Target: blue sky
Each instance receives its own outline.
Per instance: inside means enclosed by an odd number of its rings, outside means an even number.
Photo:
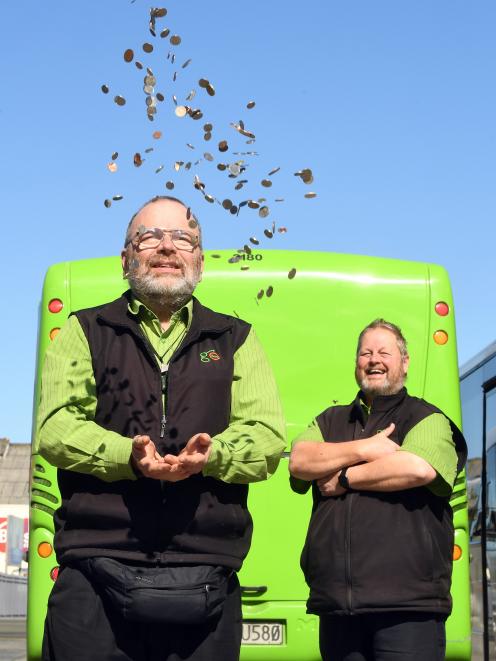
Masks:
[[[217,205],[206,203],[190,184],[195,171],[217,197],[229,196],[225,177],[204,159],[188,172],[173,170],[175,160],[196,161],[208,150],[217,158],[217,141],[228,139],[230,151],[256,150],[259,155],[250,157],[244,197],[259,197],[263,192],[256,184],[272,169],[279,166],[270,194],[286,198],[277,209],[277,220],[289,230],[266,247],[347,252],[439,263],[450,273],[456,307],[459,356],[461,364],[495,339],[496,308],[493,290],[494,219],[496,202],[495,119],[496,3],[485,0],[470,4],[459,0],[373,0],[234,3],[222,0],[211,3],[169,1],[167,17],[157,20],[157,31],[167,27],[182,38],[179,47],[148,33],[149,4],[141,0],[113,0],[67,3],[3,0],[0,5],[0,177],[4,239],[1,264],[4,304],[0,334],[2,381],[0,435],[19,443],[30,439],[38,305],[45,270],[54,262],[119,253],[126,221],[145,199],[165,191],[165,181],[175,181],[174,193],[189,201],[203,223],[206,248],[239,248],[253,232],[249,219],[233,219]],[[156,89],[166,96],[153,123],[146,118],[142,71],[122,59],[127,48],[157,76]],[[198,121],[174,116],[171,95],[183,101],[191,89],[197,89],[190,106],[202,108],[205,117]],[[229,124],[240,120],[257,136],[256,144],[248,145]],[[295,170],[311,167],[316,181],[309,188],[292,175]],[[216,89],[214,98],[198,87],[199,78],[207,78]],[[203,123],[215,125],[211,142],[203,141]],[[116,150],[118,171],[112,174],[105,167]],[[124,198],[105,209],[103,200],[119,193]],[[137,169],[132,162],[135,151],[147,160]],[[141,50],[144,42],[154,43],[154,52],[148,55]],[[120,108],[112,100],[119,93],[128,101]],[[302,197],[309,189],[319,194],[314,200]],[[163,131],[161,140],[152,139],[154,129]],[[169,51],[177,56],[174,64],[166,58]],[[108,95],[101,93],[101,84],[111,87]],[[252,110],[245,107],[250,99],[257,103]]]

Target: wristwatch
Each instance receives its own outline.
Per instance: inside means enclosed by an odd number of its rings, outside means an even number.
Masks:
[[[353,491],[349,483],[348,477],[347,477],[346,473],[349,467],[344,467],[340,472],[338,476],[338,481],[339,485],[343,487],[345,490],[349,491]]]

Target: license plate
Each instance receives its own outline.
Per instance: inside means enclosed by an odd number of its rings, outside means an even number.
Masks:
[[[242,636],[242,645],[282,645],[284,642],[285,626],[284,622],[255,620],[253,621],[243,621]]]

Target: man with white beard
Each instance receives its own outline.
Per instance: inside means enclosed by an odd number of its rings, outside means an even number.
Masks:
[[[237,574],[251,543],[252,523],[247,507],[248,483],[267,479],[274,472],[285,446],[283,415],[272,371],[251,326],[242,320],[210,310],[192,296],[204,269],[200,226],[191,211],[179,199],[162,196],[149,201],[130,219],[121,260],[130,289],[114,302],[74,313],[48,350],[43,371],[38,423],[41,454],[57,468],[62,504],[55,514],[55,548],[61,570],[49,600],[43,647],[43,660],[116,661],[238,660],[241,640],[241,601]]]
[[[310,592],[306,611],[320,615],[320,651],[324,661],[442,661],[445,656],[445,621],[451,610],[450,589],[453,547],[452,513],[449,500],[456,476],[463,468],[467,454],[466,443],[459,430],[439,409],[425,401],[409,395],[404,385],[410,360],[405,339],[397,325],[377,318],[360,333],[356,352],[355,377],[360,390],[355,400],[347,405],[330,407],[317,416],[313,424],[294,441],[290,462],[293,489],[304,493],[313,481],[314,504],[301,563]]]

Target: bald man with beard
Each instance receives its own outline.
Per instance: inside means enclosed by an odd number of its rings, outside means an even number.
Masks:
[[[47,351],[43,372],[38,424],[39,452],[57,468],[62,503],[55,515],[55,548],[61,569],[49,600],[43,645],[43,661],[156,661],[238,659],[241,640],[241,600],[237,573],[251,545],[252,521],[247,506],[248,484],[272,476],[285,446],[283,416],[273,374],[253,329],[247,322],[209,309],[192,296],[205,268],[200,225],[190,210],[177,198],[158,197],[146,203],[129,221],[121,262],[130,288],[116,301],[74,313]]]

